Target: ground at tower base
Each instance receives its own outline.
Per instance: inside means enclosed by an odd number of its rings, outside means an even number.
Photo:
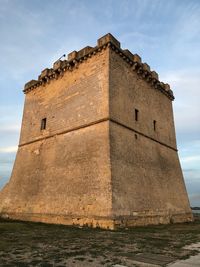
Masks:
[[[38,266],[45,267],[49,266],[60,267],[68,266],[73,267],[97,267],[104,266],[108,267],[120,265],[129,267],[138,266],[170,266],[178,260],[188,258],[199,253],[200,245],[200,215],[195,215],[195,222],[187,223],[141,227],[137,227],[129,229],[122,229],[115,231],[110,231],[99,229],[82,228],[57,225],[51,225],[39,223],[0,220],[0,231],[1,235],[0,244],[0,266],[6,267],[23,266]],[[196,245],[192,251],[191,244],[198,243],[198,248]]]

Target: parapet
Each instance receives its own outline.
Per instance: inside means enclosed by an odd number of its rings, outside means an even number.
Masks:
[[[98,47],[103,47],[101,46],[105,45],[110,42],[116,46],[114,47],[120,48],[120,42],[114,37],[113,36],[113,35],[109,33],[105,35],[97,40],[97,43]]]
[[[130,67],[134,71],[143,79],[147,82],[151,84],[151,86],[160,91],[167,96],[170,100],[174,100],[173,90],[172,92],[169,85],[159,81],[158,75],[155,71],[151,71],[150,66],[146,63],[142,63],[141,57],[136,54],[132,54],[128,49],[122,50],[120,43],[112,34],[108,33],[102,37],[97,40],[97,46],[93,47],[88,46],[78,51],[73,51],[68,54],[67,60],[59,60],[53,63],[53,68],[48,68],[44,69],[38,77],[38,80],[32,80],[25,84],[23,91],[25,94],[34,89],[48,82],[52,79],[58,78],[64,72],[69,71],[73,71],[73,69],[77,68],[79,64],[88,59],[94,56],[98,53],[105,49],[111,49],[123,59]]]

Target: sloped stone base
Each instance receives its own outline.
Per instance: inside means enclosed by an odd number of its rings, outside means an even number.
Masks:
[[[141,226],[154,225],[176,223],[189,222],[193,222],[193,217],[191,213],[183,213],[168,215],[161,214],[153,215],[145,215],[129,216],[107,217],[99,217],[95,216],[94,218],[90,217],[83,217],[50,214],[14,213],[0,213],[0,217],[13,220],[26,221],[39,222],[51,224],[58,224],[76,226],[83,227],[100,228],[105,229],[114,230],[122,228],[128,228],[137,226]]]

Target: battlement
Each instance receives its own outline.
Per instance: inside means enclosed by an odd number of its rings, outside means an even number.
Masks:
[[[78,51],[73,51],[68,54],[68,60],[59,60],[54,63],[52,68],[48,68],[44,69],[38,77],[38,80],[32,80],[25,84],[23,91],[25,94],[34,89],[49,82],[53,79],[57,79],[58,77],[63,75],[63,73],[68,71],[72,71],[76,68],[83,62],[92,57],[103,50],[107,49],[111,49],[123,59],[129,65],[131,69],[137,73],[140,78],[145,80],[155,89],[160,91],[167,96],[170,100],[174,100],[173,90],[172,92],[169,85],[159,81],[159,77],[157,73],[151,70],[149,65],[147,63],[143,63],[140,56],[136,54],[132,54],[128,49],[122,49],[119,41],[109,33],[102,37],[97,40],[97,46],[93,47],[87,46],[82,49]]]

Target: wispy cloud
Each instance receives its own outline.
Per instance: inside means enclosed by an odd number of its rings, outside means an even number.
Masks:
[[[200,104],[199,106],[200,93],[199,86],[200,82],[200,78],[199,74],[200,72],[200,68],[194,68],[190,65],[186,70],[186,66],[182,69],[170,71],[163,74],[161,76],[163,80],[169,83],[174,91],[175,96],[175,100],[173,104],[174,108],[174,113],[176,129],[177,134],[178,138],[178,142],[185,143],[189,141],[194,141],[200,138]]]
[[[0,106],[0,115],[1,113],[0,122],[0,148],[3,147],[12,147],[17,145],[19,141],[20,130],[21,124],[22,108],[20,109],[17,105],[17,108],[14,104],[13,107],[11,105],[7,106],[4,105]]]
[[[11,147],[6,147],[0,148],[0,153],[12,153],[17,151],[18,147],[16,146],[9,146]]]
[[[11,132],[19,132],[20,130],[20,124],[15,124],[11,125],[0,125],[0,132],[6,133]]]
[[[192,162],[199,163],[200,165],[200,155],[197,155],[195,156],[182,157],[181,159],[182,163],[188,162]]]
[[[183,172],[185,177],[188,181],[189,182],[191,182],[195,180],[195,181],[199,181],[200,184],[200,172],[199,163],[196,168],[196,166],[194,167],[188,166],[188,168],[183,168]],[[199,190],[200,192],[200,187]]]

